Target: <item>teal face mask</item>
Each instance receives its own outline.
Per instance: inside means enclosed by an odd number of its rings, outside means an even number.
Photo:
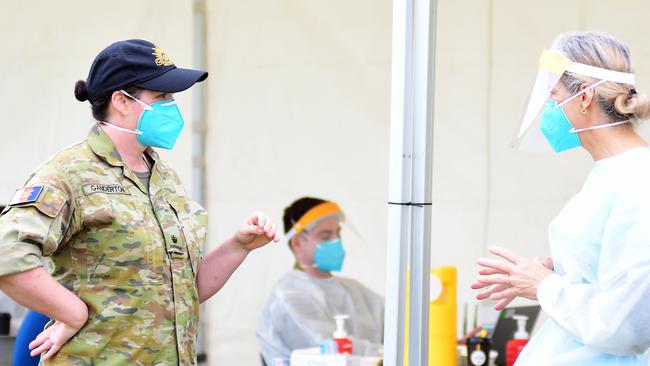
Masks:
[[[316,248],[314,254],[314,266],[320,270],[325,272],[336,271],[341,271],[345,255],[345,251],[342,245],[340,238],[337,238],[332,240],[322,241]]]
[[[562,108],[553,100],[548,100],[545,105],[540,123],[540,129],[555,152],[560,152],[581,146],[581,142],[578,136],[579,132],[611,127],[629,123],[629,120],[607,123],[579,129],[574,128],[566,116]]]
[[[576,132],[561,107],[553,100],[548,100],[545,105],[540,122],[540,129],[548,142],[553,149],[557,153],[581,146],[580,140]]]
[[[151,104],[149,109],[145,108],[138,122],[137,129],[142,132],[137,138],[140,143],[144,146],[158,147],[170,150],[173,148],[181,132],[184,125],[184,121],[175,100],[166,100]]]
[[[142,105],[144,109],[139,119],[136,130],[131,130],[120,127],[107,122],[103,121],[101,123],[112,128],[125,132],[138,135],[137,138],[138,142],[144,146],[158,147],[170,150],[173,148],[184,126],[184,122],[175,100],[171,99],[157,102],[149,105],[132,96],[126,92],[121,90],[122,93]]]

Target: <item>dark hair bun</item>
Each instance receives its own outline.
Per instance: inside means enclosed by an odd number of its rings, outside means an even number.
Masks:
[[[79,80],[75,83],[74,94],[76,98],[76,99],[82,102],[88,100],[88,96],[86,88],[86,84],[84,80]]]

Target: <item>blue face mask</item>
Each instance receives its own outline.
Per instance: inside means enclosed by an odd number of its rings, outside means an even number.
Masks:
[[[136,130],[131,130],[120,127],[107,122],[103,121],[101,123],[115,129],[125,132],[138,135],[137,138],[138,142],[144,146],[158,147],[170,150],[173,148],[184,126],[184,122],[175,100],[171,99],[157,102],[149,105],[132,96],[126,92],[121,90],[122,93],[142,105],[144,109],[139,119]]]
[[[182,116],[177,106],[176,101],[172,100],[166,100],[154,103],[150,105],[150,109],[145,108],[138,122],[137,129],[142,132],[137,138],[140,143],[144,146],[158,147],[170,150],[173,148],[182,130],[184,123]]]
[[[314,254],[314,266],[320,270],[325,272],[336,271],[341,271],[345,256],[345,251],[342,245],[340,238],[337,238],[332,240],[322,241],[316,248]]]
[[[555,152],[560,152],[581,146],[581,142],[575,130],[566,116],[562,108],[553,100],[548,100],[545,105],[541,118],[540,125],[540,129]]]

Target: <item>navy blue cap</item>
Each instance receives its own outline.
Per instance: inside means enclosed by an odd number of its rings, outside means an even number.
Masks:
[[[187,89],[197,82],[207,79],[208,73],[200,70],[177,68],[167,54],[157,46],[150,42],[144,40],[132,39],[113,43],[99,53],[93,62],[86,81],[87,98],[92,102],[98,98],[108,95],[118,90],[131,86],[135,86],[145,89],[161,92],[173,93],[182,91]]]

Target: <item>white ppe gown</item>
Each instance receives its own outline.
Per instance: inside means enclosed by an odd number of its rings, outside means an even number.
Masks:
[[[648,350],[650,339],[650,148],[636,148],[597,162],[580,192],[570,200],[549,227],[549,237],[555,272],[540,284],[537,295],[540,305],[550,318],[538,333],[534,335],[517,360],[516,366],[541,365],[547,366],[572,365],[648,365]]]
[[[261,315],[257,330],[257,336],[261,351],[267,365],[272,365],[273,358],[289,358],[292,351],[296,349],[318,347],[323,340],[331,338],[336,327],[333,315],[348,314],[349,316],[344,325],[353,344],[353,353],[361,355],[376,353],[383,339],[384,299],[355,280],[333,276],[326,279],[315,278],[300,270],[292,270],[281,278],[274,286]]]

